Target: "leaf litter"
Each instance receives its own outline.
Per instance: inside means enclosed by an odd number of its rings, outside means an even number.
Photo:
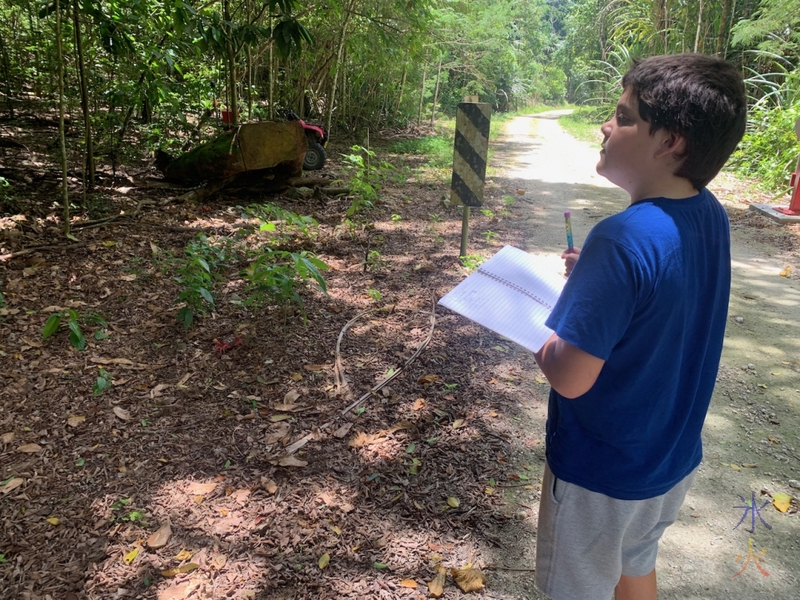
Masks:
[[[308,322],[293,308],[266,306],[252,315],[243,311],[236,282],[220,290],[215,311],[187,332],[175,324],[177,288],[167,265],[156,258],[167,248],[179,257],[193,233],[178,229],[189,223],[223,239],[233,235],[240,197],[222,195],[205,214],[193,206],[168,203],[125,227],[81,230],[82,248],[39,252],[51,266],[47,279],[23,275],[24,257],[0,265],[6,307],[0,325],[0,451],[4,451],[0,485],[3,510],[18,515],[1,551],[10,559],[0,567],[9,597],[21,597],[34,584],[42,596],[112,598],[122,588],[142,598],[186,598],[212,588],[220,595],[289,592],[298,598],[379,598],[406,598],[418,582],[441,581],[441,596],[458,597],[444,565],[485,564],[486,551],[513,518],[495,482],[509,480],[512,424],[520,403],[545,403],[543,380],[529,356],[452,314],[439,312],[435,334],[423,351],[385,386],[372,391],[426,341],[431,301],[460,281],[464,271],[456,256],[461,223],[454,213],[431,225],[429,214],[438,212],[439,190],[416,184],[413,203],[402,198],[410,192],[387,184],[374,231],[340,234],[346,206],[339,199],[304,207],[320,221],[320,234],[309,248],[338,269],[328,274],[329,296],[302,292]],[[65,338],[38,339],[47,306],[70,307],[83,313],[96,312],[109,323],[109,339],[89,339],[88,355],[75,352]],[[98,365],[112,366],[126,375],[126,385],[92,396]],[[364,250],[375,243],[388,264],[377,273],[363,271]],[[213,340],[231,331],[244,342],[236,351],[215,354]],[[513,361],[529,386],[504,386],[506,365]],[[434,271],[405,268],[409,252],[427,257]],[[168,191],[141,188],[132,197],[168,201]],[[518,234],[508,219],[491,227],[509,242]],[[489,256],[500,244],[477,242],[475,251]],[[401,225],[382,221],[381,210],[402,215]],[[26,247],[49,242],[25,231]],[[377,304],[362,291],[379,289],[384,298]],[[297,201],[276,199],[293,211]],[[326,553],[331,558],[323,570],[319,562]],[[146,585],[139,569],[153,574]],[[291,455],[285,450],[307,437]],[[356,435],[369,442],[349,445]]]

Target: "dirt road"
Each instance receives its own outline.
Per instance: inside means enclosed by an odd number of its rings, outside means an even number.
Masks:
[[[723,173],[710,187],[730,211],[733,235],[733,285],[728,326],[719,378],[704,432],[705,458],[678,521],[663,538],[657,567],[662,599],[800,599],[800,521],[795,500],[787,513],[780,512],[770,503],[775,493],[800,496],[800,287],[790,271],[797,272],[796,231],[745,212],[754,192],[749,186]],[[592,226],[601,218],[625,208],[628,196],[595,173],[598,147],[573,140],[557,123],[558,112],[514,119],[504,139],[498,142],[493,163],[497,170],[488,187],[489,192],[515,194],[526,207],[521,239],[509,241],[533,252],[557,256],[565,246],[563,210],[572,210],[575,243],[579,246]],[[510,527],[506,535],[515,542],[496,558],[500,564],[520,564],[532,561],[538,494],[510,493],[509,497],[517,502],[523,527]],[[499,574],[495,587],[504,588],[514,597],[539,598],[529,579],[516,571]],[[543,440],[544,406],[533,402],[519,426],[522,437],[533,432]],[[515,457],[522,463],[541,464],[542,449],[537,452]],[[754,497],[757,513],[747,509]]]

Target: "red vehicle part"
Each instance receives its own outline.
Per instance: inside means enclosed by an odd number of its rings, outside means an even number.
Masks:
[[[326,158],[325,146],[328,140],[328,135],[326,129],[321,125],[307,122],[299,118],[297,114],[290,110],[285,110],[284,113],[287,120],[298,122],[302,127],[306,135],[308,144],[308,150],[304,159],[303,165],[303,169],[308,171],[321,169],[324,165]]]

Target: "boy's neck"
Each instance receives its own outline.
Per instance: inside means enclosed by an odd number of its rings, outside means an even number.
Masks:
[[[647,199],[656,198],[663,198],[679,200],[689,198],[698,194],[699,192],[688,179],[671,175],[657,180],[651,181],[637,189],[628,190],[631,200],[631,204]]]

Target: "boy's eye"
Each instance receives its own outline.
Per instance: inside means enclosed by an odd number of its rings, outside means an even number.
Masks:
[[[618,122],[619,123],[623,123],[628,121],[627,116],[622,113],[617,113],[616,118]]]

